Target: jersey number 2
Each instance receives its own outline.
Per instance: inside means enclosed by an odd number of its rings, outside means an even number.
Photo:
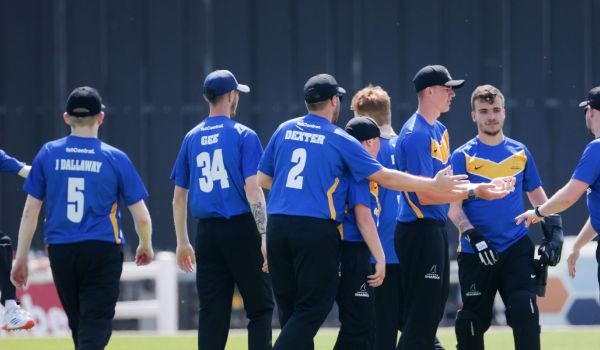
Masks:
[[[291,158],[291,162],[296,164],[289,171],[286,183],[286,187],[297,189],[303,189],[303,176],[300,175],[304,169],[306,162],[306,158],[307,156],[305,148],[298,148],[293,151]]]
[[[204,192],[211,192],[213,188],[213,182],[219,180],[222,188],[223,189],[229,188],[228,175],[224,165],[222,153],[222,149],[216,149],[213,154],[212,161],[209,152],[201,152],[196,158],[197,166],[201,168],[202,175],[199,179],[199,183],[200,189]]]
[[[67,218],[72,222],[77,223],[81,222],[83,217],[84,207],[84,193],[85,185],[84,178],[75,178],[69,177],[68,180],[67,207]]]

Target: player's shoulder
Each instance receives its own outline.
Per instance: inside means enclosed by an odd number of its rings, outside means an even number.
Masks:
[[[236,121],[232,121],[231,127],[234,130],[240,135],[250,135],[252,136],[257,135],[255,131],[249,127],[241,123]]]
[[[506,146],[524,150],[527,150],[527,146],[523,143],[514,139],[507,137],[506,136],[504,142]]]
[[[429,140],[431,136],[430,135],[431,126],[426,122],[424,118],[415,113],[406,121],[401,130],[401,132],[398,138],[402,140],[409,138],[425,139]]]
[[[589,142],[587,147],[598,149],[596,148],[600,147],[600,137],[599,137],[597,138],[596,138],[590,142]]]
[[[102,141],[100,141],[100,149],[103,154],[112,158],[119,159],[129,159],[128,155],[125,152],[118,148]]]
[[[479,142],[477,137],[475,137],[470,140],[456,149],[453,153],[453,155],[456,154],[460,154],[465,153],[469,154],[471,152],[475,150],[478,143]]]

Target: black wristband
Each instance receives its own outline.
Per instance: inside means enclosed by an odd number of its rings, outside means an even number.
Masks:
[[[539,210],[539,207],[541,206],[537,206],[536,208],[535,206],[534,213],[538,218],[544,218],[544,215],[541,214]]]
[[[473,189],[469,189],[468,192],[468,198],[466,199],[470,200],[474,200],[476,197],[475,190]]]

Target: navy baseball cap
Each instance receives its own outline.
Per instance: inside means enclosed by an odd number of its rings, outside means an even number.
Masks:
[[[100,113],[104,108],[101,97],[97,90],[93,87],[83,86],[74,89],[69,96],[66,105],[66,111],[68,115],[75,117],[83,117],[94,116]]]
[[[375,121],[375,120],[369,117],[360,116],[352,118],[346,125],[345,130],[346,132],[355,138],[360,142],[382,136],[379,127]]]
[[[433,86],[439,85],[451,87],[455,88],[459,88],[463,86],[466,80],[453,80],[448,71],[446,67],[439,65],[429,65],[420,69],[416,74],[413,80],[416,92],[418,92],[428,87]]]
[[[600,110],[600,86],[591,89],[588,94],[588,99],[584,101],[582,101],[579,105],[579,107],[585,107],[590,106],[596,110]]]
[[[227,93],[234,90],[237,90],[241,92],[248,93],[250,90],[249,86],[243,84],[239,84],[234,75],[230,71],[226,70],[216,70],[207,75],[204,82],[204,89],[203,94],[208,98],[213,98],[220,95]]]
[[[345,89],[339,86],[335,78],[328,74],[318,74],[308,79],[304,86],[305,101],[308,103],[314,103],[327,100],[336,95],[340,97],[346,93]]]

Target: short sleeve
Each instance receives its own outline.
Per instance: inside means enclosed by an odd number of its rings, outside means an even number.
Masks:
[[[336,139],[339,143],[336,148],[337,148],[343,161],[352,175],[355,181],[360,181],[375,173],[383,168],[381,164],[367,152],[359,142],[348,134],[346,134]],[[340,131],[344,133],[346,131]]]
[[[410,133],[402,142],[402,152],[404,152],[404,158],[406,161],[407,172],[413,175],[431,177],[435,176],[434,172],[433,161],[431,157],[431,141],[428,135],[419,133]]]
[[[527,160],[524,172],[523,181],[523,190],[526,192],[530,192],[541,186],[542,184],[534,159],[532,155],[526,147],[525,152]]]
[[[47,153],[45,145],[38,153],[32,163],[30,172],[26,179],[23,187],[24,191],[33,197],[39,200],[44,200],[46,193],[46,178],[43,165],[45,157]]]
[[[0,172],[11,173],[18,173],[25,165],[25,164],[10,156],[0,149]]]
[[[454,152],[453,153],[451,157],[451,164],[453,172],[453,174],[458,175],[463,174],[467,174],[466,167],[466,160],[465,156],[463,152],[458,150]]]
[[[124,154],[123,154],[117,158],[119,175],[119,187],[120,193],[123,198],[126,205],[129,206],[134,204],[148,197],[148,193],[138,173],[130,159]]]
[[[600,142],[593,141],[588,145],[584,151],[582,156],[574,172],[572,178],[586,183],[590,185],[596,181],[600,175]]]
[[[371,204],[369,181],[367,180],[362,180],[358,182],[352,180],[348,189],[348,208],[353,209],[356,205],[361,204],[367,207],[369,207]]]
[[[243,136],[241,147],[242,173],[244,179],[257,174],[258,167],[261,157],[263,153],[263,149],[259,139],[255,132],[248,130]]]
[[[258,165],[258,170],[267,175],[273,177],[274,173],[274,149],[277,137],[280,129],[278,129],[272,136],[263,153]]]
[[[188,137],[186,137],[183,142],[175,163],[172,170],[170,178],[177,186],[187,189],[189,188],[190,176],[190,172],[187,149]]]

